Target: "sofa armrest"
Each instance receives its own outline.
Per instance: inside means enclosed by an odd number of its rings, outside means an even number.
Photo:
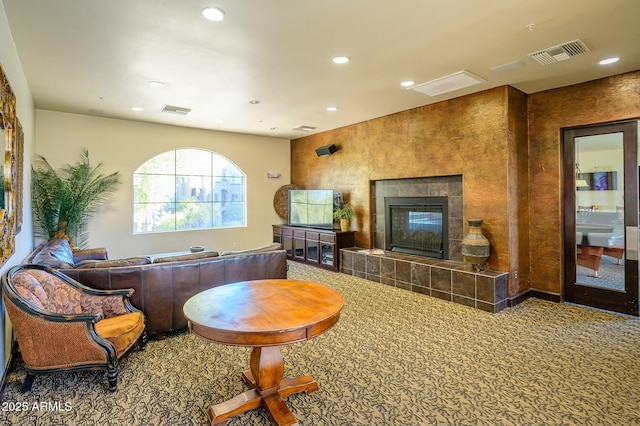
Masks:
[[[108,260],[107,248],[92,248],[90,249],[86,249],[74,250],[72,251],[74,263],[76,265],[81,262],[87,260]]]

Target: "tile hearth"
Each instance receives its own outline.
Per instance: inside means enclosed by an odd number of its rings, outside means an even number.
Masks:
[[[385,251],[384,255],[370,254],[363,252],[361,248],[347,248],[340,250],[341,262],[341,272],[369,280],[438,298],[489,312],[496,313],[502,310],[508,306],[508,273],[490,270],[484,270],[479,272],[466,270],[462,262],[389,252]]]

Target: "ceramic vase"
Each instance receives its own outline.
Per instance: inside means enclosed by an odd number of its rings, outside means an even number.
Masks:
[[[348,219],[340,219],[340,224],[342,233],[343,232],[345,232],[349,230],[350,220]]]
[[[468,219],[469,231],[462,241],[462,254],[464,259],[465,267],[469,270],[474,270],[478,271],[486,268],[486,264],[490,254],[490,242],[483,234],[481,229],[483,221],[482,219]]]

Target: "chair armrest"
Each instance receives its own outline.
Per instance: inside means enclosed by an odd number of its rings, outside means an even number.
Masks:
[[[72,252],[74,263],[75,265],[83,261],[88,260],[108,260],[108,254],[106,248],[93,248],[91,249],[87,249],[73,250]]]

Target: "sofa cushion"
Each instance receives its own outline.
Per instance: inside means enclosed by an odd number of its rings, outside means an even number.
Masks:
[[[180,255],[161,257],[154,259],[153,263],[162,263],[180,261],[189,261],[194,260],[205,259],[219,256],[219,253],[216,251],[204,251],[202,252],[192,253]]]
[[[49,243],[45,250],[49,252],[50,255],[62,262],[72,265],[74,264],[73,252],[68,240],[64,238],[59,238],[51,241]]]
[[[108,268],[113,267],[125,267],[130,266],[143,265],[151,263],[149,259],[144,257],[131,257],[131,258],[108,260],[85,260],[79,263],[74,267],[77,269]]]
[[[69,269],[73,268],[73,264],[70,264],[59,260],[48,252],[47,250],[42,250],[32,259],[31,263],[44,266],[50,267],[56,269]]]
[[[87,260],[108,260],[107,248],[90,248],[88,249],[72,250],[73,258],[76,265],[81,262]]]
[[[247,249],[243,250],[227,251],[221,253],[221,256],[228,256],[245,254],[249,254],[265,252],[273,251],[282,249],[282,244],[278,243],[272,243],[267,245],[255,248]]]
[[[46,266],[58,269],[71,268],[74,266],[74,262],[73,253],[68,241],[63,238],[50,241],[39,247],[37,253],[30,259],[30,263]]]

